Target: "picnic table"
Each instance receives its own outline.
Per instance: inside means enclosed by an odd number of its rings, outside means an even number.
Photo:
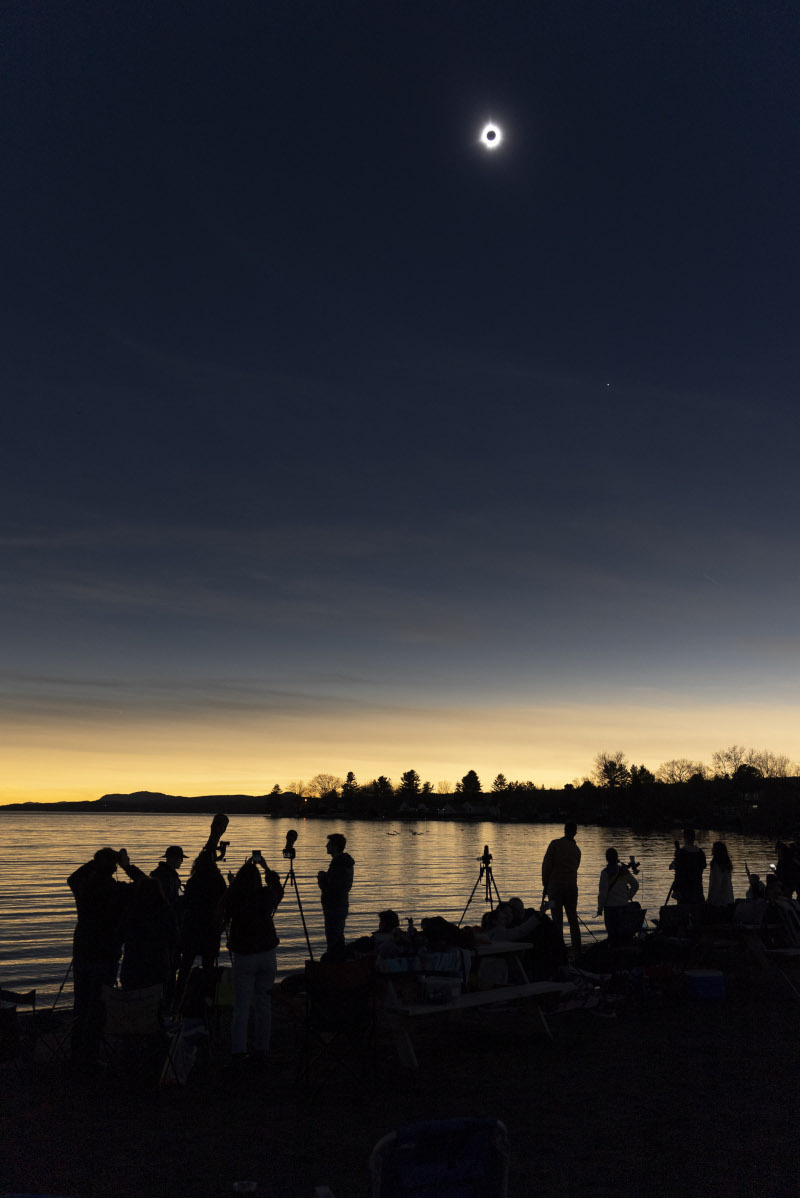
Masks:
[[[575,989],[572,983],[529,980],[523,957],[533,947],[527,942],[501,942],[495,941],[468,949],[455,949],[449,952],[418,954],[412,957],[376,958],[376,970],[383,984],[382,1018],[392,1035],[401,1063],[412,1069],[419,1069],[419,1064],[410,1029],[422,1019],[439,1017],[472,1009],[527,1000],[534,1004],[545,1034],[552,1040],[553,1036],[543,1008],[543,1000],[554,995],[562,995]],[[469,990],[464,989],[472,977],[480,978],[479,965],[486,958],[503,958],[521,980],[513,984],[505,983]]]

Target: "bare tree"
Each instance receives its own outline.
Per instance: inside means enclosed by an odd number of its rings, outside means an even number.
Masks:
[[[764,777],[783,778],[791,776],[793,772],[791,763],[788,756],[775,753],[767,749],[762,750],[748,749],[746,756],[745,763],[758,769]]]
[[[658,781],[670,784],[687,782],[691,778],[698,774],[705,777],[709,769],[702,763],[683,758],[663,762],[658,768],[656,775]]]
[[[309,794],[321,798],[337,790],[342,784],[342,780],[340,777],[325,773],[319,773],[313,777],[308,785]]]
[[[625,753],[620,750],[613,753],[600,752],[594,759],[594,767],[593,776],[598,785],[603,787],[614,788],[625,785],[629,780],[630,775]]]
[[[305,796],[309,793],[307,784],[301,780],[291,780],[288,784],[288,792],[294,794],[299,797]]]
[[[449,781],[441,780],[436,783],[436,793],[443,795],[449,795],[453,793],[453,784]]]
[[[743,746],[734,744],[729,747],[712,753],[712,765],[715,775],[722,777],[727,775],[732,776],[741,765],[747,763],[747,749]]]

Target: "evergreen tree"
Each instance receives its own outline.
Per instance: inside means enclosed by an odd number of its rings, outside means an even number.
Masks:
[[[467,799],[471,798],[478,797],[482,794],[481,784],[476,772],[471,770],[461,779],[461,791]]]
[[[420,790],[420,776],[416,770],[412,769],[405,771],[401,776],[399,791],[402,795],[418,794]]]

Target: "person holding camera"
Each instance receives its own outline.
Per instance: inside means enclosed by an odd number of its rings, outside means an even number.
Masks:
[[[276,950],[279,940],[274,927],[273,916],[284,895],[284,889],[277,873],[269,869],[260,851],[256,851],[241,867],[232,881],[227,895],[228,947],[232,957],[234,998],[232,1028],[232,1059],[235,1066],[244,1061],[247,1056],[249,1016],[252,1003],[254,1011],[253,1060],[264,1062],[269,1048],[271,1030],[271,994],[276,974]],[[259,866],[265,871],[263,884]]]
[[[600,877],[597,908],[597,915],[603,915],[609,943],[625,940],[627,929],[626,910],[639,889],[639,883],[632,870],[638,867],[633,859],[627,865],[620,862],[618,852],[614,847],[606,850],[607,865],[601,872]]]
[[[225,814],[221,813],[213,817],[208,840],[191,867],[190,876],[184,887],[184,906],[180,945],[181,953],[176,989],[178,1010],[182,1009],[186,996],[187,983],[196,957],[201,957],[202,989],[204,996],[213,996],[216,983],[215,965],[219,954],[222,932],[225,922],[225,903],[227,884],[217,865],[218,861],[224,860],[228,842],[220,840],[230,822]]]
[[[78,1063],[90,1068],[96,1065],[104,1016],[102,989],[103,985],[114,986],[122,950],[122,931],[123,919],[134,889],[132,885],[118,881],[115,876],[118,866],[134,882],[145,879],[144,873],[132,864],[125,849],[116,850],[106,846],[97,851],[91,859],[71,874],[67,881],[75,899],[77,918],[73,941],[74,1018],[71,1042],[73,1056]]]

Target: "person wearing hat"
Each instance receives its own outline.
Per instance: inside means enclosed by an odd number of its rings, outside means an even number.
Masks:
[[[352,887],[354,874],[354,860],[345,850],[346,838],[341,832],[328,835],[326,850],[332,859],[327,871],[320,870],[317,876],[321,894],[327,949],[329,953],[338,954],[344,951],[344,930],[349,908],[349,893]]]
[[[182,864],[185,855],[181,847],[172,845],[167,848],[155,870],[151,872],[150,877],[156,879],[160,884],[166,901],[175,914],[179,926],[180,924],[182,883],[178,871]]]

